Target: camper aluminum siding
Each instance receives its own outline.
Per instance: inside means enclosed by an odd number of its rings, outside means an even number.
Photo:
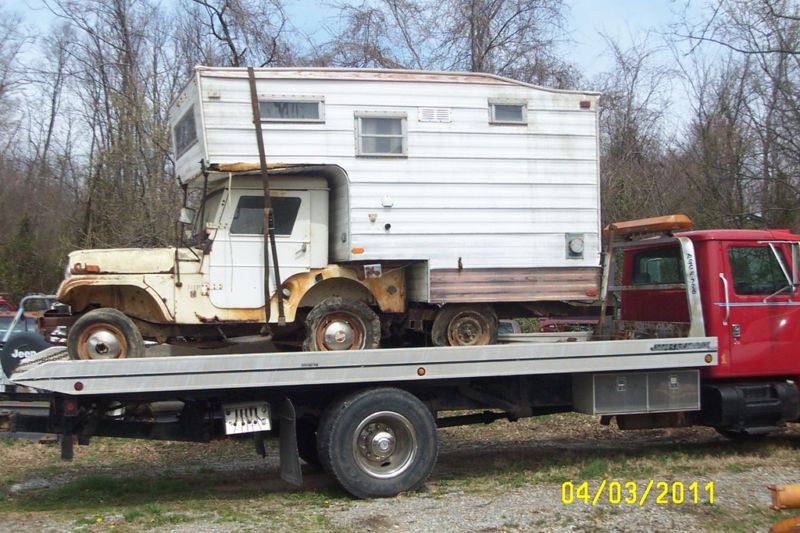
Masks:
[[[598,181],[597,93],[549,90],[490,75],[334,69],[256,69],[257,89],[261,101],[298,101],[319,103],[318,121],[262,121],[268,162],[337,165],[346,171],[347,184],[331,182],[331,262],[395,260],[422,261],[410,274],[410,299],[421,301],[502,301],[579,299],[598,284],[600,205]],[[172,108],[173,139],[177,149],[177,173],[185,180],[199,175],[201,159],[211,166],[235,163],[258,163],[258,157],[246,69],[201,67]],[[359,128],[361,117],[400,118],[404,147],[398,155],[359,155]],[[566,240],[575,235],[584,237],[585,249],[582,255],[569,254]],[[523,117],[503,117],[502,112],[517,107],[523,108]],[[352,254],[352,248],[363,248],[363,254]]]

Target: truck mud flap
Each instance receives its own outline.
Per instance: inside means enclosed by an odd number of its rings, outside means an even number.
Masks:
[[[302,476],[298,448],[296,430],[296,414],[294,406],[289,398],[285,398],[281,404],[278,411],[279,425],[279,444],[280,466],[280,477],[286,482],[296,486],[302,485]]]

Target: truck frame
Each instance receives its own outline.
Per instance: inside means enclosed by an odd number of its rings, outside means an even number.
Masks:
[[[257,452],[265,453],[264,437],[278,438],[282,478],[298,485],[302,480],[300,459],[325,469],[354,497],[385,497],[422,486],[434,468],[438,449],[437,428],[573,411],[615,418],[621,429],[706,425],[734,438],[774,432],[800,416],[800,395],[795,384],[796,366],[785,366],[780,359],[767,357],[756,372],[750,353],[743,358],[729,346],[730,337],[710,322],[731,309],[703,299],[718,274],[699,267],[697,247],[728,246],[732,238],[716,241],[702,232],[672,233],[686,228],[685,217],[666,217],[610,226],[604,274],[604,296],[621,295],[619,305],[606,307],[594,340],[578,342],[518,343],[486,346],[410,348],[329,352],[271,353],[82,361],[67,361],[64,348],[47,349],[22,364],[10,378],[13,383],[40,391],[50,399],[50,411],[44,418],[8,412],[5,428],[62,434],[62,458],[72,457],[73,436],[83,445],[94,435],[199,441],[252,432]],[[778,231],[779,239],[746,241],[782,275],[795,293],[799,236]],[[624,255],[622,278],[614,277],[615,255],[621,250]],[[653,302],[659,301],[669,320],[653,320]],[[792,262],[781,259],[784,250],[791,252]],[[649,272],[649,279],[635,278],[636,272]],[[648,316],[637,316],[649,301]],[[764,262],[753,262],[763,272]],[[737,259],[747,255],[730,252]]]

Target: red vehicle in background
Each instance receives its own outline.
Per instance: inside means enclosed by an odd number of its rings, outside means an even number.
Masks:
[[[14,316],[16,309],[14,305],[4,297],[0,295],[0,316]]]

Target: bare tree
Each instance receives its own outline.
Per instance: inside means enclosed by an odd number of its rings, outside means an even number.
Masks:
[[[563,87],[573,85],[578,75],[569,65],[557,58],[554,49],[559,37],[564,34],[564,5],[562,0],[446,0],[439,2],[420,0],[367,0],[357,5],[346,3],[338,5],[342,29],[313,61],[318,64],[329,64],[352,67],[402,68],[488,72],[526,81]]]
[[[689,41],[697,52],[704,46],[722,47],[750,60],[752,67],[747,73],[747,80],[752,93],[747,109],[754,133],[758,138],[758,146],[753,156],[758,159],[758,172],[750,176],[759,186],[758,200],[751,208],[771,226],[797,227],[800,223],[800,177],[800,143],[796,136],[800,123],[798,92],[800,86],[800,4],[790,0],[721,0],[713,4],[702,24],[685,24],[685,31],[679,34]]]
[[[611,221],[653,215],[663,212],[668,204],[670,181],[665,178],[665,164],[666,146],[662,130],[665,112],[669,105],[668,96],[665,91],[666,83],[671,74],[669,70],[655,61],[656,48],[648,45],[647,41],[636,42],[626,49],[606,36],[607,47],[615,61],[611,71],[601,76],[598,84],[603,94],[600,107],[601,183],[604,221]]]
[[[192,0],[184,4],[185,16],[183,22],[183,35],[193,41],[198,50],[202,50],[205,56],[203,64],[222,66],[277,66],[291,64],[293,59],[290,46],[285,38],[288,20],[281,0]]]
[[[757,186],[754,176],[758,174],[756,125],[752,120],[750,105],[754,97],[750,82],[754,65],[748,58],[742,61],[729,54],[723,64],[708,65],[698,57],[684,71],[684,77],[690,90],[693,112],[685,133],[673,152],[674,178],[681,193],[679,209],[690,214],[699,227],[746,227],[752,225],[757,203]]]

